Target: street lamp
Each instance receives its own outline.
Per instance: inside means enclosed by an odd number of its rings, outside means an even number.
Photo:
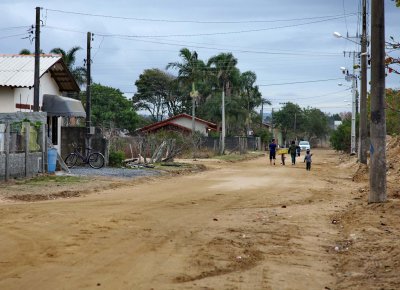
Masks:
[[[333,35],[337,38],[342,38],[357,44],[360,45],[360,43],[356,41],[353,40],[349,37],[342,36],[339,32],[334,32]],[[355,37],[353,38],[357,38],[359,37]]]

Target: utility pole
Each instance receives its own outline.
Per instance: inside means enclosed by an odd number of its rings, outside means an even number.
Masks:
[[[356,103],[357,92],[356,77],[354,73],[355,69],[354,70],[355,60],[355,51],[353,54],[353,72],[351,76],[352,82],[352,108],[351,127],[351,155],[355,155],[356,153],[356,110],[357,106]]]
[[[92,33],[88,31],[87,36],[87,49],[86,68],[87,72],[86,79],[87,77],[86,94],[86,145],[85,143],[86,148],[90,148],[91,146],[91,92],[91,47]],[[88,151],[87,154],[89,153]]]
[[[39,98],[40,76],[40,12],[41,8],[40,7],[36,7],[36,15],[35,36],[35,64],[34,71],[34,86],[33,107],[33,111],[38,113],[39,109]]]
[[[367,117],[367,43],[366,18],[367,14],[366,11],[366,0],[362,0],[363,12],[362,28],[361,45],[361,85],[360,92],[361,90],[360,99],[360,111],[359,134],[359,159],[361,164],[367,164],[367,141],[368,136]]]
[[[195,128],[196,130],[195,123],[195,114],[196,100],[198,96],[198,92],[195,89],[195,84],[193,80],[192,85],[192,90],[190,93],[190,95],[192,99],[192,133],[193,151],[193,158],[195,161],[196,155],[196,145],[197,147],[196,141]]]
[[[225,82],[223,82],[222,93],[222,125],[221,140],[221,144],[220,153],[223,154],[224,154],[225,148],[225,136],[226,132],[225,123]]]
[[[192,134],[195,134],[195,108],[196,102],[195,97],[196,99],[195,92],[195,85],[193,81],[192,83],[192,91],[190,95],[191,95],[192,99]]]
[[[343,72],[345,75],[345,80],[347,81],[351,81],[352,83],[352,103],[351,124],[351,143],[350,154],[355,156],[356,152],[356,125],[357,103],[357,77],[355,74],[355,58],[356,52],[354,51],[349,52],[343,51],[345,56],[347,52],[349,55],[353,55],[353,70],[351,74],[349,72],[345,67],[341,68]]]
[[[386,127],[385,104],[385,28],[384,1],[380,0],[372,0],[371,5],[371,39],[374,39],[371,43],[371,113],[370,136],[371,141],[370,148],[370,186],[369,203],[381,202],[385,202],[387,198],[386,187]]]

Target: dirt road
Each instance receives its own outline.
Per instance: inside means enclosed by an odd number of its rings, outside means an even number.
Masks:
[[[269,166],[265,157],[238,163],[223,163],[213,164],[213,169],[193,175],[157,178],[147,182],[134,182],[115,189],[107,189],[83,197],[31,203],[0,203],[0,289],[250,289],[336,289],[339,252],[346,251],[346,244],[337,244],[342,226],[336,224],[336,219],[353,201],[352,190],[358,187],[351,180],[353,169],[338,163],[338,156],[332,151],[315,150],[312,171],[307,173],[303,162],[293,166]]]

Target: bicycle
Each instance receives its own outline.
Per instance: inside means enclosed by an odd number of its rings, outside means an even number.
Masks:
[[[99,152],[89,152],[93,149],[89,147],[86,148],[88,153],[87,155],[82,155],[80,151],[79,150],[81,147],[74,146],[74,152],[70,153],[65,159],[65,161],[64,161],[68,168],[71,168],[75,166],[78,159],[78,158],[85,164],[89,164],[92,168],[96,169],[100,169],[104,166],[105,160],[104,155]]]

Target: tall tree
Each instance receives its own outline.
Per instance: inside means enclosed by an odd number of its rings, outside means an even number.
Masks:
[[[242,93],[244,108],[246,109],[247,113],[247,117],[246,121],[247,127],[247,131],[250,131],[251,126],[252,116],[253,118],[255,113],[254,111],[255,107],[258,107],[262,102],[262,96],[257,85],[256,87],[255,84],[257,78],[255,73],[251,71],[246,71],[241,74],[240,78]],[[268,100],[265,100],[264,103],[271,104]],[[255,115],[258,117],[258,114]]]
[[[224,152],[224,146],[226,130],[225,108],[232,99],[228,99],[231,97],[233,90],[233,83],[238,80],[240,74],[236,66],[238,62],[236,58],[230,53],[221,53],[217,55],[212,57],[208,61],[207,65],[216,79],[219,87],[222,91],[222,101],[221,99],[222,107],[222,118],[221,122],[222,126],[221,151],[222,155]],[[231,110],[234,106],[228,106]],[[225,96],[227,97],[228,101],[225,101]],[[239,116],[235,116],[236,119]]]
[[[306,139],[311,141],[314,138],[322,138],[328,135],[329,127],[329,123],[328,116],[319,109],[315,108],[307,108],[303,110],[304,120],[303,129]]]
[[[170,115],[182,112],[186,102],[181,98],[174,82],[176,81],[174,77],[158,69],[146,69],[139,77],[135,84],[137,88],[137,93],[133,96],[132,100],[135,107],[137,110],[143,109],[147,111],[151,114],[153,121],[160,121],[167,112]]]
[[[166,69],[175,68],[173,69],[178,69],[178,78],[181,82],[181,84],[191,86],[191,96],[193,101],[192,104],[192,111],[194,112],[195,103],[198,96],[198,91],[197,93],[196,87],[201,81],[202,83],[205,73],[205,65],[203,61],[198,59],[198,55],[196,51],[191,52],[188,48],[182,48],[179,55],[182,59],[182,62],[170,62],[166,67]]]
[[[274,112],[273,119],[273,124],[281,129],[283,140],[285,144],[289,141],[288,138],[292,136],[293,140],[296,136],[296,131],[300,130],[303,117],[303,112],[299,105],[289,102],[287,102],[278,112]]]

